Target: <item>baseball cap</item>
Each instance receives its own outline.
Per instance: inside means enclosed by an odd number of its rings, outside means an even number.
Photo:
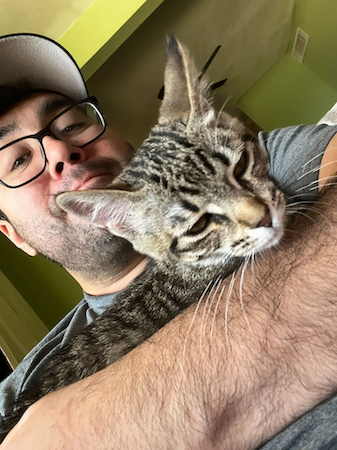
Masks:
[[[88,93],[85,82],[78,66],[74,59],[67,50],[55,41],[49,38],[37,34],[27,33],[19,33],[15,34],[5,35],[0,37],[0,86],[14,86],[24,83],[28,83],[33,89],[44,89],[54,91],[69,97],[75,101],[80,101],[88,97]]]

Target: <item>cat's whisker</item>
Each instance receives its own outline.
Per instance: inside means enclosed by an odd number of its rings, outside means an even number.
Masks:
[[[255,253],[252,253],[249,258],[251,263],[251,272],[255,281],[256,281],[255,269],[254,267],[255,257]]]
[[[248,318],[246,314],[243,299],[243,284],[244,274],[247,268],[249,258],[246,258],[243,264],[241,271],[240,279],[239,296],[240,306],[245,320],[248,327],[250,324]]]
[[[297,214],[307,217],[310,221],[311,220],[312,223],[315,223],[315,220],[310,216],[306,214],[301,211],[296,211]]]
[[[313,199],[314,196],[312,192],[302,192],[299,194],[295,194],[291,196],[287,197],[286,196],[286,201],[295,200],[301,202],[302,202],[303,197],[305,196],[308,200],[303,200],[304,201],[308,201],[306,202],[311,203],[316,201],[318,201]],[[317,198],[317,195],[315,195],[315,198]]]
[[[215,323],[217,312],[219,305],[220,301],[221,301],[224,290],[229,286],[225,283],[224,283],[222,288],[218,296],[215,307],[213,315],[213,319],[212,321],[210,335],[210,339],[212,339],[214,330]]]
[[[192,328],[198,313],[198,311],[206,293],[212,284],[213,282],[213,280],[211,280],[207,285],[197,302],[197,306],[196,307],[188,329],[187,332],[184,342],[183,350],[182,354],[183,360],[184,360],[186,352],[187,342]]]
[[[202,120],[199,124],[198,122],[198,127],[200,132],[206,132],[209,140],[210,138],[210,142],[212,142],[212,134],[209,127],[206,124],[206,127],[204,123]],[[201,107],[201,111],[202,117],[207,117],[207,114],[212,111],[210,109],[209,111],[208,103],[204,101],[202,101],[200,105]]]
[[[304,164],[302,166],[302,170],[309,164],[313,161],[321,156],[325,153],[326,149],[323,150],[323,151],[319,153],[309,160]]]
[[[209,315],[209,312],[211,308],[213,300],[221,283],[221,275],[219,275],[213,284],[212,288],[208,294],[204,306],[201,324],[200,335],[200,348],[202,348],[203,335],[204,335],[207,319]]]
[[[216,297],[219,289],[223,280],[223,276],[221,273],[218,278],[216,282],[217,282],[217,286],[212,296],[211,302],[210,303],[208,307],[208,310],[206,318],[206,322],[208,322],[208,320],[210,313],[211,312],[215,297]]]
[[[215,141],[215,148],[218,148],[219,146],[219,142],[218,137],[219,135],[218,130],[218,126],[219,120],[222,114],[225,107],[229,101],[231,97],[230,95],[223,103],[217,115],[215,127],[215,137],[214,135]]]
[[[310,201],[311,200],[305,201],[307,200],[300,200],[302,201],[298,201],[291,203],[287,203],[286,208],[287,209],[289,207],[299,205],[301,206],[305,204],[310,204],[308,205],[316,204],[320,204],[320,205],[324,204],[328,204],[327,202],[323,202],[318,200],[314,200]]]
[[[332,161],[323,165],[319,164],[313,168],[310,169],[306,172],[304,173],[298,178],[295,179],[299,180],[303,178],[309,174],[320,170],[321,167],[323,167],[336,163],[336,161]],[[289,177],[285,178],[286,174],[284,174],[284,175],[279,181],[279,186],[282,190],[282,187],[292,179],[295,175],[291,174]],[[325,153],[325,150],[319,154],[312,158],[308,161],[302,166],[302,171],[304,170],[305,166],[306,166],[315,159],[321,156]]]
[[[295,230],[290,229],[286,228],[283,230],[288,233],[288,232],[297,234],[297,231]],[[283,242],[283,239],[282,240]]]
[[[223,145],[225,146],[223,147],[227,147],[229,136],[231,132],[233,124],[233,123],[235,119],[236,118],[232,117],[228,131],[226,135],[225,142]]]
[[[263,140],[265,144],[268,140],[268,137],[263,139]],[[297,130],[299,131],[294,132],[294,135],[298,134],[302,131]]]
[[[332,181],[329,183],[324,183],[321,187],[321,188],[330,187],[336,185],[337,183],[336,181]],[[311,187],[313,188],[310,188],[310,190],[315,190],[315,187]],[[331,179],[331,177],[328,178]]]
[[[296,180],[299,180],[303,178],[311,173],[315,173],[314,172],[319,170],[320,168],[320,166],[312,169],[311,169],[305,173],[298,177],[293,173],[288,177],[283,176],[279,181],[279,183],[278,184],[280,189],[282,190],[286,184],[289,184],[289,182],[293,182],[295,179],[296,176]],[[301,187],[301,190],[305,190],[305,187]],[[319,180],[316,180],[312,183],[315,183]],[[296,193],[299,190],[295,190]]]
[[[313,206],[312,206],[308,208],[302,208],[305,209],[307,211],[312,211],[316,214],[318,214],[327,222],[329,226],[332,226],[332,224],[328,217],[321,211],[317,208]]]
[[[230,299],[233,289],[236,278],[237,272],[234,272],[232,275],[228,289],[226,298],[225,315],[225,336],[227,345],[229,345],[228,328],[228,313],[229,309]]]
[[[298,188],[294,191],[297,193],[307,189],[310,188],[310,190],[316,190],[318,185],[321,181],[327,180],[331,180],[333,178],[330,176],[328,177],[322,177],[315,180],[300,188]]]
[[[312,173],[318,172],[320,169],[336,163],[337,161],[335,160],[333,161],[331,161],[322,165],[320,164],[313,168],[309,170],[303,174],[299,177],[297,179],[299,180]]]

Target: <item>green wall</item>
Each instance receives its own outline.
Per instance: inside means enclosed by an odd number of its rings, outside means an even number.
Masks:
[[[313,72],[327,84],[337,92],[337,60],[336,56],[337,50],[337,0],[297,0],[294,19],[292,38],[291,42],[292,44],[295,34],[297,25],[304,30],[310,36],[303,65]]]
[[[239,100],[238,105],[243,112],[264,130],[272,130],[276,128],[304,123],[306,124],[317,123],[320,118],[326,113],[337,100],[337,92],[324,82],[313,72],[303,65],[299,64],[288,52],[282,59]]]
[[[40,256],[32,258],[27,255],[18,249],[2,235],[0,235],[0,269],[7,277],[38,315],[49,329],[56,324],[60,318],[66,314],[82,297],[82,291],[80,287],[66,271]]]
[[[279,127],[303,123],[316,123],[337,101],[337,60],[335,56],[337,52],[337,34],[336,30],[337,8],[337,0],[298,0],[296,4],[291,37],[289,45],[289,52],[262,77],[238,102],[238,107],[263,129],[270,130]],[[296,30],[298,26],[310,35],[303,64],[298,63],[291,55]]]

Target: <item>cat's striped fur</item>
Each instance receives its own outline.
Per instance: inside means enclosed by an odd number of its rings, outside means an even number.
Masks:
[[[93,222],[94,225],[108,227],[112,232],[132,242],[135,249],[151,258],[146,270],[121,292],[109,311],[100,316],[51,360],[48,371],[40,375],[39,384],[23,394],[16,407],[16,412],[7,422],[8,430],[16,422],[26,407],[42,396],[92,374],[118,359],[152,335],[186,307],[200,298],[211,281],[226,277],[239,266],[243,258],[277,243],[282,236],[284,215],[284,198],[268,177],[268,158],[253,135],[236,120],[223,113],[214,113],[207,96],[207,86],[200,80],[197,72],[184,47],[171,37],[168,41],[165,80],[165,97],[161,108],[159,124],[155,126],[129,165],[108,190],[83,191],[63,194],[57,199],[63,208]]]

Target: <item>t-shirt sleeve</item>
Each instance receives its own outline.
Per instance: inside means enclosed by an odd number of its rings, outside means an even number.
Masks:
[[[260,132],[258,136],[260,144],[267,150],[270,160],[270,174],[272,178],[285,195],[287,202],[303,201],[312,201],[316,199],[318,195],[318,178],[321,162],[325,149],[332,138],[337,132],[337,125],[333,126],[323,124],[319,125],[301,125],[277,129],[270,132]]]

